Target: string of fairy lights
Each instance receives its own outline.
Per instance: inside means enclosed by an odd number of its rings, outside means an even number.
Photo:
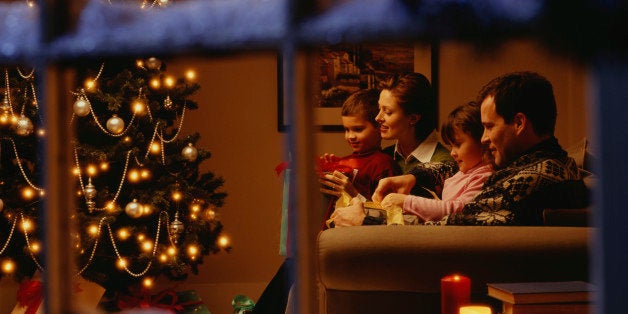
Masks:
[[[99,213],[104,214],[97,222],[86,226],[88,235],[94,238],[92,248],[82,248],[78,240],[75,247],[82,254],[90,254],[85,265],[78,265],[75,275],[79,276],[87,270],[94,260],[103,235],[109,240],[117,259],[116,266],[132,277],[144,277],[155,261],[165,263],[179,254],[179,249],[184,249],[189,259],[196,260],[201,252],[199,246],[192,242],[184,248],[179,248],[179,239],[186,225],[180,220],[179,203],[182,199],[181,191],[176,188],[171,192],[170,199],[178,205],[172,220],[166,210],[159,211],[154,234],[150,235],[142,233],[132,234],[130,228],[122,226],[115,230],[112,226],[113,217],[121,213],[122,209],[117,203],[119,195],[127,182],[134,183],[152,178],[150,171],[143,167],[149,155],[161,155],[161,165],[166,165],[164,147],[179,137],[185,118],[185,104],[177,115],[178,124],[172,138],[164,138],[164,128],[159,122],[155,122],[151,138],[143,156],[138,158],[131,150],[127,151],[120,179],[113,198],[103,204],[96,204],[97,187],[92,183],[92,179],[102,172],[110,171],[107,160],[97,164],[81,161],[76,148],[74,150],[74,163],[72,172],[76,177],[80,187],[77,194],[84,203],[90,214]],[[102,134],[128,142],[132,140],[126,133],[135,122],[145,118],[152,123],[154,120],[142,89],[131,103],[131,117],[123,117],[113,114],[106,121],[93,110],[90,93],[96,90],[104,68],[102,63],[97,75],[86,80],[78,92],[72,92],[75,98],[70,124],[79,119],[92,119]],[[37,254],[41,251],[41,244],[30,235],[36,227],[32,220],[20,213],[18,217],[14,215],[4,215],[11,223],[11,229],[7,237],[0,246],[0,270],[6,274],[14,273],[17,266],[10,257],[2,257],[15,235],[15,229],[19,230],[24,235],[27,250],[38,269],[44,270]],[[45,130],[41,127],[42,123],[37,124],[38,129],[24,114],[24,108],[14,110],[8,69],[5,69],[5,88],[3,101],[0,107],[0,126],[10,126],[16,136],[30,135],[34,132],[41,137],[45,136]],[[38,196],[45,197],[45,190],[29,178],[21,163],[20,152],[14,140],[6,137],[1,140],[9,140],[12,144],[14,156],[26,185],[21,189],[21,197],[26,201]],[[123,256],[119,249],[119,241],[126,241],[132,237],[136,239],[141,252],[152,257],[142,265],[130,265],[130,261],[139,259]],[[205,219],[212,222],[217,216],[214,207],[202,201],[195,199],[188,206],[190,219]],[[124,214],[133,219],[152,215],[155,209],[151,204],[143,204],[134,199],[124,207]],[[148,83],[148,88],[156,90],[161,88],[170,89],[174,87],[176,80],[172,75],[154,76]],[[18,68],[19,77],[32,81],[29,90],[24,92],[32,93],[32,105],[38,109],[36,93],[32,83],[35,73],[34,69],[26,74]],[[198,151],[190,141],[181,151],[181,156],[186,160],[192,162],[197,159]],[[136,60],[136,67],[155,69],[161,67],[160,60],[153,58]],[[224,249],[230,248],[229,238],[223,234],[217,240],[218,247]],[[190,69],[183,74],[185,80],[195,82],[197,78],[196,70]],[[162,101],[165,108],[175,110],[168,92]],[[163,251],[158,250],[162,233],[169,243]],[[143,285],[151,286],[154,278],[143,278]],[[0,198],[0,212],[4,205]],[[126,127],[125,118],[130,122]]]

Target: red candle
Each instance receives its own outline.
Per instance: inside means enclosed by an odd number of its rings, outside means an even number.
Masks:
[[[469,278],[461,275],[449,275],[441,278],[441,314],[458,314],[460,306],[470,303],[470,294],[471,282]]]

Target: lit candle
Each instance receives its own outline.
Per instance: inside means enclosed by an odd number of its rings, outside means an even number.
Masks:
[[[469,278],[461,275],[449,275],[441,278],[441,314],[459,314],[459,310],[460,306],[470,303],[470,292],[471,282]]]
[[[474,305],[472,306],[464,306],[460,307],[459,314],[492,314],[492,312],[491,308],[487,306],[482,306]]]

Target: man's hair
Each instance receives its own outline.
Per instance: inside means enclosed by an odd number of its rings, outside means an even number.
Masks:
[[[497,114],[503,117],[506,123],[511,123],[516,113],[523,113],[532,124],[534,132],[538,135],[554,135],[557,113],[556,103],[551,83],[545,77],[533,72],[514,72],[493,79],[482,88],[478,96],[477,102],[481,104],[486,97],[493,96]]]
[[[447,120],[443,124],[441,128],[441,135],[444,142],[449,145],[453,145],[455,142],[455,132],[458,130],[467,134],[479,143],[483,134],[483,126],[481,122],[480,106],[474,102],[470,102],[457,107],[449,114]]]
[[[375,119],[379,112],[378,104],[379,96],[379,91],[375,89],[366,89],[353,92],[344,102],[341,111],[341,116],[359,116],[368,121],[377,128],[378,124]]]
[[[389,90],[406,115],[417,114],[421,116],[421,120],[416,124],[415,131],[416,138],[424,138],[436,128],[437,124],[437,110],[431,85],[428,79],[423,74],[411,72],[412,73],[401,73],[395,74],[380,83],[380,89]]]

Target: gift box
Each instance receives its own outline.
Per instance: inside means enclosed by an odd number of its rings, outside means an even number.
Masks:
[[[16,298],[17,303],[10,314],[39,314],[44,313],[43,300],[43,294],[44,284],[37,273],[33,278],[22,282],[19,287]],[[80,312],[87,312],[95,310],[99,302],[106,289],[94,283],[80,278],[73,282],[72,295],[73,306]]]
[[[162,310],[167,313],[211,314],[206,306],[199,296],[196,291],[192,290],[180,291],[175,291],[172,289],[165,289],[158,293],[154,294],[147,289],[142,289],[141,292],[134,294],[118,294],[115,300],[115,310],[112,308],[112,304],[101,304],[101,308],[103,308],[110,312],[122,311],[123,312],[135,309],[157,309]]]

